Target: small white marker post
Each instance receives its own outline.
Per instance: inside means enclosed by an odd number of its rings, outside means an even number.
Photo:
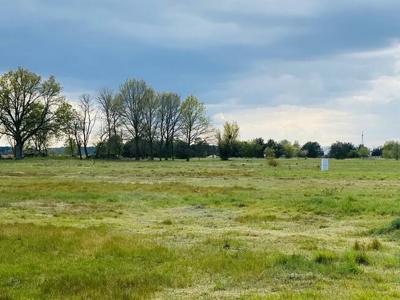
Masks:
[[[321,171],[328,171],[329,169],[329,160],[326,158],[322,158],[321,161]]]

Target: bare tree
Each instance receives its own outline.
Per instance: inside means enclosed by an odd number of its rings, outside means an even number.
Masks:
[[[168,93],[163,93],[159,95],[159,99],[160,103],[159,108],[157,114],[159,128],[158,129],[159,150],[159,159],[161,162],[163,153],[165,138],[166,127],[167,109],[168,105],[167,104],[167,99],[169,95]]]
[[[154,146],[154,142],[159,124],[159,119],[157,115],[160,105],[159,95],[156,94],[152,89],[148,88],[145,96],[143,114],[144,112],[144,132],[147,140],[149,144],[150,160],[154,160],[154,152],[153,148]]]
[[[106,127],[105,131],[108,140],[112,135],[112,105],[114,97],[113,93],[111,90],[107,89],[101,89],[97,97],[98,104],[99,102],[100,111],[102,118],[105,121]],[[104,132],[101,132],[102,135]]]
[[[180,113],[180,107],[181,103],[180,98],[177,94],[171,93],[162,93],[160,96],[160,103],[158,112],[159,126],[159,135],[158,133],[159,141],[159,146],[160,160],[164,153],[166,160],[169,157],[173,158],[173,145],[175,136],[177,131],[179,127]]]
[[[61,98],[60,95],[61,87],[52,76],[47,80],[43,81],[40,76],[22,68],[19,68],[15,71],[10,71],[0,76],[0,122],[2,125],[1,133],[5,134],[13,139],[15,144],[14,153],[16,159],[23,159],[23,154],[24,144],[39,131],[45,127],[53,120],[54,116],[53,110]]]
[[[169,155],[169,157],[174,158],[174,141],[175,137],[180,125],[181,109],[181,104],[180,97],[176,94],[170,93],[167,98],[167,103],[166,107],[167,113],[166,112],[165,131],[166,155],[166,159]]]
[[[100,111],[106,124],[106,128],[107,138],[109,139],[113,136],[118,135],[118,130],[120,126],[121,116],[122,103],[120,95],[114,95],[113,90],[106,89],[102,89],[99,93],[97,99],[100,106]]]
[[[112,149],[114,145],[113,141],[123,138],[118,136],[118,131],[121,125],[121,117],[122,103],[120,95],[115,95],[112,90],[106,89],[102,89],[99,93],[97,98],[100,108],[100,112],[104,121],[106,126],[104,129],[102,128],[101,136],[106,136],[106,143],[105,141],[106,149],[106,153],[107,157],[111,157],[111,152],[117,149]]]
[[[74,137],[77,148],[78,154],[80,159],[82,160],[82,148],[83,140],[82,135],[83,131],[82,126],[81,117],[75,110],[74,115],[74,117],[72,121],[72,125],[71,130],[73,137]]]
[[[203,103],[199,102],[197,98],[193,96],[189,96],[184,101],[181,106],[181,132],[187,146],[187,161],[191,160],[190,159],[190,148],[192,144],[196,139],[200,138],[206,134],[210,132],[209,126],[210,124],[208,117],[206,115],[206,111]]]
[[[144,125],[144,105],[146,94],[148,88],[146,84],[143,80],[129,79],[120,87],[120,96],[123,104],[122,113],[123,122],[127,130],[133,138],[135,143],[135,159],[138,160],[140,159],[140,154],[139,143],[142,136],[143,129]]]
[[[82,143],[84,150],[86,158],[88,158],[88,144],[95,124],[96,118],[96,113],[94,103],[90,95],[84,93],[80,99],[78,119],[80,124],[79,123],[79,128],[82,133]]]

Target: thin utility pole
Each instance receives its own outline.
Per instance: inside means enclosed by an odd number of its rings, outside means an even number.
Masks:
[[[361,141],[361,145],[364,146],[364,132],[362,131]]]

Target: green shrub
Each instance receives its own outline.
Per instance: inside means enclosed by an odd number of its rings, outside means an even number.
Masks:
[[[388,233],[400,230],[400,218],[398,218],[394,220],[387,226],[382,228],[375,231],[376,233],[381,234]]]
[[[269,157],[271,158],[268,158],[268,165],[273,167],[277,167],[279,164],[279,162],[275,159],[273,157]]]
[[[171,225],[174,223],[169,219],[167,219],[161,222],[163,223],[161,224],[166,225]]]
[[[390,230],[388,231],[391,231],[400,230],[400,218],[396,218],[398,219],[393,220],[388,229]]]
[[[369,265],[369,260],[366,254],[362,252],[361,253],[357,253],[355,256],[355,262],[360,265]]]

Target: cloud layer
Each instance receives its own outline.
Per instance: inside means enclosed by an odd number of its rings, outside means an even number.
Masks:
[[[400,2],[393,0],[373,1],[283,0],[278,2],[270,0],[168,1],[89,0],[85,1],[16,0],[3,3],[0,15],[0,71],[23,65],[44,75],[53,74],[63,83],[65,93],[72,98],[82,92],[94,91],[105,86],[116,89],[126,77],[142,77],[157,89],[177,91],[183,96],[194,93],[207,104],[217,126],[224,120],[235,120],[242,126],[242,138],[264,137],[287,138],[303,141],[316,140],[328,144],[338,139],[359,143],[361,131],[365,131],[368,145],[378,145],[389,139],[397,139],[400,87],[400,26],[397,13],[400,9]]]

